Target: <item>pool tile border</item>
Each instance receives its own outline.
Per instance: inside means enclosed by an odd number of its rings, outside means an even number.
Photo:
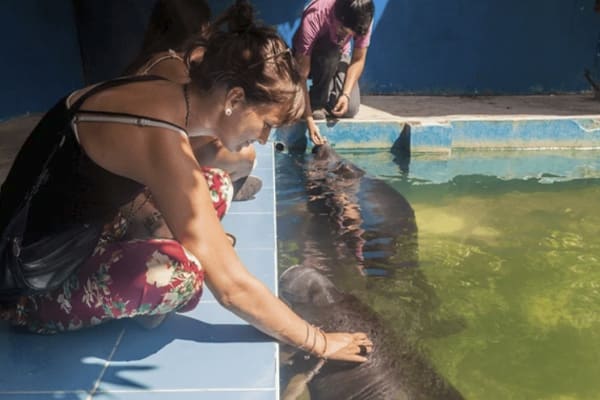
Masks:
[[[600,149],[600,115],[585,117],[537,118],[465,119],[431,120],[433,119],[385,121],[342,120],[317,123],[321,133],[338,148],[390,148],[403,133],[408,136],[410,151],[416,153],[438,152],[447,153],[457,149]],[[301,149],[307,147],[306,126],[303,122],[292,126],[279,128],[275,133],[274,140],[282,143],[290,149]]]

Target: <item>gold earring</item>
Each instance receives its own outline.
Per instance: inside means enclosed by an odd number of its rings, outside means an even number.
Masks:
[[[226,108],[225,111],[225,115],[227,116],[231,116],[232,114],[232,109],[230,108]]]

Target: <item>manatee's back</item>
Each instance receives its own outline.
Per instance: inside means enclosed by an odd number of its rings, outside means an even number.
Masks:
[[[319,374],[314,377],[310,384],[311,400],[332,400],[336,399],[359,400],[385,400],[400,399],[423,400],[437,399],[452,400],[463,399],[462,395],[434,369],[425,356],[403,338],[388,331],[376,313],[354,296],[343,294],[343,299],[327,308],[304,306],[298,308],[298,313],[312,323],[321,327],[326,331],[356,331],[365,332],[374,343],[373,351],[369,356],[369,360],[362,364],[334,362],[327,362]]]
[[[295,266],[285,271],[280,278],[280,293],[296,313],[314,325],[322,327],[325,331],[350,332],[365,332],[375,344],[367,362],[360,364],[330,361],[326,362],[320,373],[315,376],[309,384],[312,400],[381,400],[404,399],[427,400],[431,399],[458,400],[464,397],[441,376],[434,369],[423,355],[403,338],[399,337],[388,331],[382,321],[374,311],[354,296],[340,293],[329,279],[314,268],[303,266]],[[314,367],[314,359],[305,360],[300,353],[296,358],[294,369],[298,372],[305,372]]]

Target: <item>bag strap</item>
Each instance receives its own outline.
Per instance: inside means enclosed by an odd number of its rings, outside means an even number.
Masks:
[[[63,145],[66,137],[64,133],[63,133],[59,142],[59,143],[54,146],[43,165],[40,174],[31,188],[27,193],[25,197],[25,203],[29,202],[38,191],[40,187],[47,179],[49,174],[48,170],[48,166],[56,153]]]

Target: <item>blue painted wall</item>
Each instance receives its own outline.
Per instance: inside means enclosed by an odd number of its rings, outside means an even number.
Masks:
[[[558,92],[574,92],[590,88],[582,76],[586,66],[598,74],[600,66],[597,52],[600,36],[600,15],[593,11],[594,0],[512,0],[498,1],[456,0],[450,1],[428,0],[391,0],[377,2],[383,13],[376,22],[373,43],[369,51],[369,63],[363,79],[365,87],[374,92],[397,92],[427,94],[524,94]]]
[[[361,83],[364,93],[407,94],[509,94],[566,93],[586,91],[589,87],[583,76],[583,69],[589,68],[596,79],[600,80],[600,15],[593,11],[594,0],[511,0],[499,1],[467,0],[374,0],[376,5],[373,38]],[[0,67],[3,85],[0,95],[0,119],[30,111],[43,111],[59,96],[84,82],[94,82],[116,76],[133,57],[138,48],[153,0],[77,0],[84,8],[78,10],[76,19],[71,0],[4,0],[0,5],[0,38],[4,54]],[[289,43],[306,0],[253,0],[261,19],[276,26]],[[223,0],[208,0],[216,15],[232,2]]]
[[[0,92],[0,120],[30,112],[39,112],[52,106],[57,99],[71,90],[81,86],[83,76],[71,1],[63,0],[1,0],[0,5],[0,46],[2,53],[0,64],[1,85]]]
[[[485,0],[374,0],[376,8],[372,43],[369,49],[366,69],[361,80],[364,92],[378,93],[431,94],[525,94],[563,92],[577,92],[591,89],[583,77],[584,68],[588,68],[597,76],[600,72],[600,14],[593,12],[594,0],[507,0],[501,1]],[[277,24],[280,32],[289,42],[296,27],[305,1],[301,0],[274,1],[270,0],[254,0],[262,18],[269,23]],[[211,0],[213,8],[223,9],[223,0]]]
[[[76,0],[75,15],[77,23],[82,57],[81,61],[86,84],[90,84],[120,76],[139,52],[148,20],[155,0]]]

